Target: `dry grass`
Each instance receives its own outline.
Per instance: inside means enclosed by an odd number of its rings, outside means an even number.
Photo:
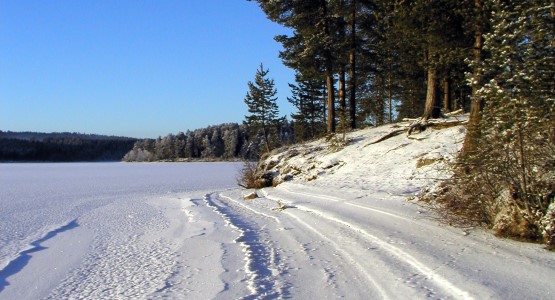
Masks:
[[[269,174],[265,174],[261,172],[259,164],[255,162],[250,162],[245,162],[237,180],[239,186],[249,189],[258,189],[266,187],[272,186],[272,176]]]

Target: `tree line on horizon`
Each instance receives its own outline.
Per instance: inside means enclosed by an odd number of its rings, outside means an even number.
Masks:
[[[206,127],[168,135],[154,139],[145,139],[137,141],[129,152],[123,157],[124,161],[132,162],[137,161],[141,162],[158,161],[188,161],[193,160],[216,161],[253,160],[257,160],[265,150],[267,140],[272,140],[272,147],[293,143],[293,130],[288,119],[282,118],[271,134],[265,135],[261,132],[251,132],[246,125],[234,123],[228,123]]]
[[[125,154],[131,149],[137,139],[124,137],[108,136],[92,134],[71,133],[67,132],[57,133],[21,132],[0,131],[0,161],[27,162],[66,162],[89,161],[120,161]]]

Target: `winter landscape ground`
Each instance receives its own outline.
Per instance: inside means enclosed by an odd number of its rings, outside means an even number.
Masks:
[[[266,163],[288,181],[276,187],[258,190],[256,200],[244,200],[243,196],[252,191],[237,188],[236,179],[241,163],[176,163],[0,164],[0,299],[398,299],[555,299],[555,254],[546,250],[540,245],[501,239],[482,229],[453,227],[443,224],[432,211],[408,198],[446,175],[444,163],[452,159],[463,139],[464,127],[456,126],[441,130],[429,130],[409,137],[401,134],[379,142],[380,138],[400,128],[391,125],[348,133],[349,145],[331,152],[328,142],[320,141],[294,146],[267,159]]]

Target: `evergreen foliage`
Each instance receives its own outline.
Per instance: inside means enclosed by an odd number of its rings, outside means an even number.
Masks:
[[[490,226],[500,235],[537,240],[545,239],[547,243],[555,243],[554,237],[545,234],[547,227],[553,228],[555,219],[546,220],[550,215],[549,208],[555,198],[555,81],[555,49],[554,45],[555,35],[552,1],[507,1],[491,0],[485,2],[492,11],[490,19],[491,29],[485,36],[483,49],[488,54],[476,67],[479,73],[487,79],[476,92],[476,96],[483,100],[484,105],[479,124],[468,133],[476,138],[474,130],[479,132],[479,143],[467,151],[460,161],[464,168],[454,177],[456,189],[452,194],[454,206],[459,207],[468,215],[474,213],[474,219]]]
[[[234,123],[227,124],[216,125],[185,132],[181,132],[176,135],[172,134],[156,139],[146,139],[137,141],[129,152],[124,156],[123,160],[130,162],[137,161],[141,162],[158,161],[192,161],[197,160],[210,161],[257,160],[265,146],[263,137],[261,132],[251,135],[248,129],[245,125],[241,125]],[[292,125],[286,120],[280,119],[276,128],[274,136],[280,144],[287,144],[293,142],[293,132]]]
[[[275,88],[275,84],[273,79],[268,78],[269,69],[264,70],[263,65],[260,63],[260,69],[257,70],[254,82],[248,82],[248,86],[249,90],[244,100],[248,108],[249,115],[245,116],[245,120],[244,123],[252,133],[261,131],[263,136],[266,150],[268,152],[276,145],[275,140],[270,140],[270,135],[275,132],[278,120],[278,107],[276,101],[277,90]]]
[[[297,112],[291,114],[294,126],[296,141],[298,142],[314,138],[324,133],[323,129],[325,125],[325,93],[324,95],[325,84],[322,80],[308,79],[304,79],[303,74],[297,73],[295,77],[297,85],[289,84],[292,91],[292,97],[288,98],[288,101],[297,108]]]
[[[75,133],[46,133],[24,132],[4,132],[0,131],[0,161],[42,161],[63,162],[86,161],[119,161],[133,146],[136,140],[131,138],[83,134]]]
[[[296,71],[296,84],[291,86],[293,95],[289,100],[298,110],[292,115],[297,140],[304,140],[324,131],[335,132],[337,120],[342,129],[353,128],[362,123],[378,125],[406,117],[421,117],[423,125],[430,118],[441,117],[443,113],[461,108],[471,113],[460,162],[449,197],[449,209],[473,222],[484,223],[497,228],[500,234],[536,239],[540,239],[543,231],[555,232],[555,220],[546,221],[546,216],[555,215],[548,207],[554,207],[555,165],[554,150],[555,136],[554,103],[555,53],[555,3],[551,0],[518,1],[514,0],[400,0],[396,1],[376,0],[256,0],[269,19],[292,29],[291,36],[276,36],[285,49],[279,54],[284,64]],[[320,85],[325,86],[326,103],[310,102],[322,97]],[[315,119],[308,116],[322,109],[328,112]],[[518,226],[501,225],[507,219],[516,222]]]

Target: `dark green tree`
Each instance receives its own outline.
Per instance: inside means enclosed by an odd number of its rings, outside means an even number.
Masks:
[[[271,149],[271,144],[269,138],[273,129],[274,131],[278,120],[278,110],[275,84],[273,79],[268,78],[269,69],[264,70],[263,64],[260,64],[260,69],[257,70],[254,82],[248,82],[248,86],[249,90],[244,100],[248,107],[248,111],[250,115],[245,116],[244,124],[249,127],[251,132],[256,132],[261,131],[264,140],[265,148],[268,153]]]
[[[307,75],[308,68],[325,79],[327,91],[327,107],[328,111],[327,124],[327,132],[335,132],[336,128],[335,111],[335,82],[334,75],[336,71],[337,53],[337,42],[334,37],[337,33],[334,25],[337,18],[334,11],[334,1],[322,0],[290,0],[274,1],[256,0],[269,19],[294,30],[293,37],[281,36],[275,38],[284,45],[284,51],[281,56],[285,64]]]
[[[415,0],[411,1],[399,1],[394,10],[395,20],[394,24],[398,38],[409,41],[416,51],[413,55],[417,55],[419,64],[426,72],[426,100],[422,119],[439,117],[441,108],[441,95],[439,91],[439,84],[440,80],[450,83],[447,79],[457,71],[461,72],[465,70],[455,69],[454,65],[460,65],[469,54],[469,50],[472,46],[472,35],[465,34],[464,25],[464,13],[475,4],[471,1],[437,0]]]
[[[297,112],[291,114],[294,123],[295,135],[297,141],[301,141],[316,137],[324,132],[325,124],[324,118],[325,108],[324,104],[326,100],[324,90],[325,82],[322,80],[306,78],[301,74],[297,72],[295,76],[297,85],[289,84],[292,91],[292,97],[288,97],[288,101],[297,108]]]

